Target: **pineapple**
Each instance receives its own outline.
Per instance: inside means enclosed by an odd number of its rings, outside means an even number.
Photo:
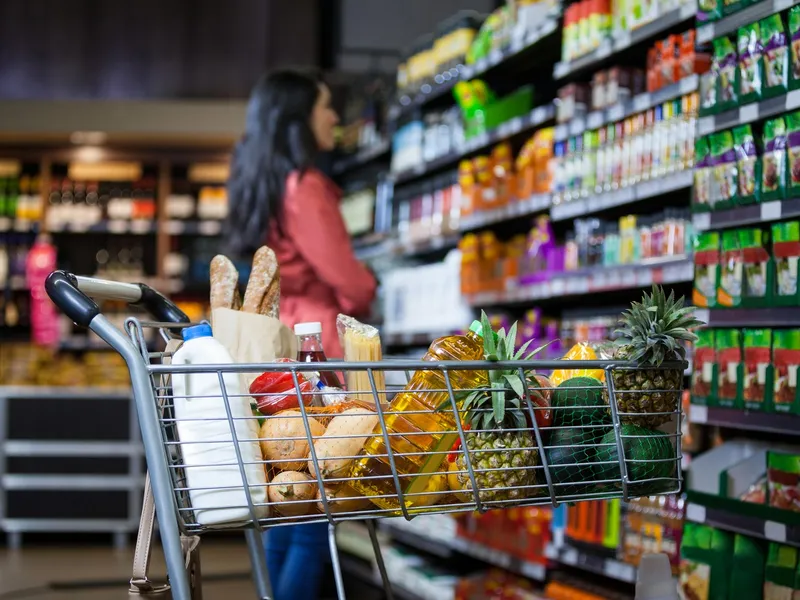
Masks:
[[[533,490],[518,487],[534,485],[536,479],[534,467],[538,465],[539,459],[535,438],[528,424],[524,410],[525,386],[517,369],[489,370],[489,390],[475,390],[466,397],[463,404],[469,429],[465,434],[467,448],[482,502],[520,500],[531,495]],[[517,328],[516,322],[507,333],[501,329],[496,339],[490,333],[484,336],[485,359],[491,361],[528,360],[545,346],[526,354],[529,342],[515,352],[514,348]],[[454,463],[460,473],[450,472],[450,485],[460,498],[474,498],[464,452],[460,451]],[[529,389],[538,385],[537,377],[525,375]],[[492,331],[484,313],[482,317],[484,332]]]
[[[683,373],[681,369],[659,369],[664,361],[685,360],[685,350],[680,341],[695,341],[697,336],[689,330],[704,324],[694,317],[694,307],[684,307],[684,298],[675,299],[673,291],[667,299],[661,286],[654,285],[650,295],[645,292],[641,302],[635,302],[622,314],[618,333],[616,359],[634,361],[640,368],[636,370],[614,370],[613,378],[619,410],[624,413],[669,413],[677,410],[683,384]],[[654,428],[670,420],[671,414],[646,414],[638,416],[622,416],[621,421],[649,428]]]

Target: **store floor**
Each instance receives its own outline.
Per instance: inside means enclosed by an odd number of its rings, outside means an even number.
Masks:
[[[7,598],[33,600],[127,600],[127,582],[130,578],[132,548],[121,550],[101,546],[25,545],[19,552],[0,547],[0,599]],[[243,573],[249,571],[249,560],[243,539],[241,543],[230,540],[211,540],[202,544],[201,563],[204,576]],[[204,600],[252,600],[256,596],[250,579],[225,578],[217,581],[207,580],[203,586]],[[119,579],[119,587],[85,588],[64,591],[43,591],[35,594],[33,588],[45,588],[52,582],[107,581]],[[384,596],[369,586],[363,586],[345,574],[348,598],[352,600],[379,600]],[[164,564],[161,551],[154,551],[152,559],[152,580],[163,580]],[[331,575],[320,600],[335,600],[335,593]],[[21,590],[31,590],[30,594],[9,594]]]

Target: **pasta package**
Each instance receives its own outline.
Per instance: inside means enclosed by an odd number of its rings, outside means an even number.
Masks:
[[[340,314],[337,318],[337,329],[341,345],[344,351],[344,360],[348,362],[378,362],[382,360],[381,340],[377,328],[362,323],[350,316]],[[372,383],[371,384],[368,370],[361,371],[346,371],[345,376],[346,386],[349,395],[362,400],[374,399]],[[375,390],[380,401],[385,403],[385,375],[383,371],[372,370]]]

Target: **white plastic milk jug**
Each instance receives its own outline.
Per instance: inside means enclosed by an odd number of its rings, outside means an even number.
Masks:
[[[191,501],[197,523],[206,526],[245,521],[251,518],[220,383],[218,372],[211,370],[207,372],[172,375],[175,418]],[[248,398],[241,396],[239,375],[235,373],[224,373],[223,378],[251,496],[257,518],[267,517],[266,497],[267,493],[265,468],[258,440],[258,426]],[[184,344],[174,353],[172,365],[224,365],[233,363],[230,353],[212,336],[212,329],[207,323],[183,329]]]

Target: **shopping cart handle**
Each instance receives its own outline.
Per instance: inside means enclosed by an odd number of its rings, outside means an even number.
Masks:
[[[49,296],[59,309],[79,326],[88,327],[91,322],[100,312],[100,308],[91,297],[113,300],[125,301],[132,305],[144,307],[157,321],[168,323],[187,323],[191,320],[171,301],[145,284],[122,283],[93,278],[76,276],[68,272],[59,270],[51,273],[45,283],[45,288]]]

